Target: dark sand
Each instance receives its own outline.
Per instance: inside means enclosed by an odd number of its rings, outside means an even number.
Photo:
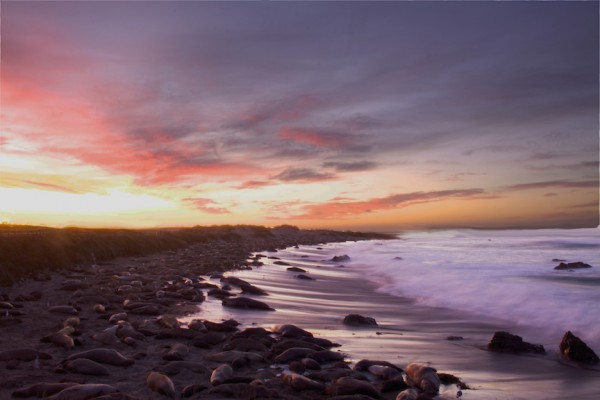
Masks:
[[[515,328],[498,321],[483,324],[474,318],[444,310],[415,306],[411,301],[375,292],[374,288],[349,261],[343,269],[339,263],[327,262],[334,255],[343,254],[343,244],[328,244],[319,249],[314,245],[263,254],[280,257],[281,260],[261,258],[265,265],[249,271],[229,272],[226,276],[238,276],[267,291],[269,296],[248,296],[267,303],[277,311],[249,311],[222,307],[220,300],[209,297],[202,303],[180,299],[160,305],[161,315],[173,315],[186,322],[196,318],[219,322],[223,319],[233,318],[241,323],[237,330],[260,326],[269,328],[276,324],[291,323],[313,332],[317,336],[337,341],[343,346],[332,350],[344,352],[347,362],[364,358],[386,360],[404,368],[409,362],[429,363],[439,371],[455,374],[475,389],[464,391],[463,399],[596,399],[600,393],[600,372],[562,364],[554,348],[546,356],[522,356],[491,353],[483,349],[495,331]],[[187,344],[191,350],[184,360],[201,362],[211,371],[221,363],[204,359],[207,355],[221,351],[223,344],[206,349],[193,347],[190,340],[174,338],[157,339],[154,335],[137,341],[134,348],[121,342],[105,347],[90,337],[110,326],[106,318],[92,310],[92,304],[76,301],[73,291],[57,290],[65,279],[80,279],[90,285],[82,294],[97,292],[114,294],[120,285],[129,284],[133,287],[119,294],[121,302],[112,302],[105,315],[123,311],[122,299],[156,299],[155,291],[167,282],[198,276],[188,271],[206,271],[214,259],[216,270],[235,259],[240,250],[229,243],[211,244],[211,248],[199,245],[186,249],[134,259],[122,259],[104,265],[71,270],[44,281],[31,280],[2,291],[13,301],[17,295],[39,290],[43,293],[41,301],[15,302],[23,307],[15,309],[24,313],[19,324],[0,328],[0,351],[17,348],[32,348],[52,354],[52,360],[40,360],[38,369],[35,361],[8,362],[0,361],[0,399],[8,399],[15,389],[35,383],[67,381],[111,384],[134,399],[152,399],[167,398],[151,391],[145,383],[147,373],[163,364],[162,355],[168,346],[179,342]],[[136,361],[129,367],[107,366],[110,376],[91,376],[74,373],[57,373],[55,367],[71,353],[100,347],[113,348]],[[281,398],[317,399],[328,397],[317,391],[297,392],[283,385],[280,375],[287,371],[266,361],[236,368],[236,373],[246,377],[258,377]],[[82,343],[69,350],[40,342],[41,338],[60,329],[67,315],[48,313],[47,307],[75,302],[81,309],[78,314],[81,319],[80,335],[75,337]],[[172,377],[178,391],[192,383],[208,384],[209,373],[184,371]],[[380,326],[375,328],[352,328],[342,324],[343,317],[350,313],[358,313],[376,318]],[[306,269],[317,280],[301,280],[293,277],[299,273],[287,271],[288,266],[274,265],[277,260]],[[146,322],[163,333],[170,331],[155,324],[156,316],[130,315],[128,320],[133,324]],[[455,399],[456,385],[441,387],[440,399]],[[212,393],[207,389],[190,398],[232,398]],[[445,340],[448,335],[463,336],[464,340],[456,342]],[[207,283],[220,284],[219,280],[203,275]],[[394,399],[397,391],[383,394],[383,399]],[[245,398],[239,391],[233,397]],[[136,281],[142,281],[142,288],[138,289]],[[231,292],[240,293],[235,286]],[[370,376],[374,385],[380,384]]]

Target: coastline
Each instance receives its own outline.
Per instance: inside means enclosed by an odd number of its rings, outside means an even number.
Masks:
[[[440,371],[455,374],[474,389],[465,391],[464,399],[537,399],[588,398],[600,390],[593,382],[599,373],[559,364],[555,352],[545,356],[522,356],[490,353],[483,349],[494,330],[507,327],[501,323],[485,323],[447,310],[416,306],[412,301],[380,293],[349,262],[343,267],[328,260],[343,251],[344,244],[330,243],[319,247],[315,241],[275,252],[275,243],[261,247],[265,256],[259,259],[266,265],[230,271],[224,275],[239,277],[267,291],[269,296],[247,296],[265,302],[277,310],[273,312],[242,310],[223,307],[220,300],[208,295],[203,302],[189,302],[179,298],[168,303],[164,297],[160,316],[175,317],[185,323],[195,319],[204,319],[218,323],[231,318],[239,322],[238,332],[257,327],[272,329],[275,324],[292,323],[313,333],[318,338],[329,339],[343,346],[331,350],[343,352],[352,367],[361,358],[385,360],[404,368],[409,362],[429,363]],[[114,294],[120,286],[140,280],[143,284],[138,291],[132,283],[132,292],[119,294],[121,303],[111,301],[109,315],[121,311],[124,298],[147,300],[168,281],[173,282],[202,270],[204,277],[198,284],[222,285],[219,279],[206,276],[208,266],[214,266],[214,271],[223,271],[220,265],[229,262],[240,252],[253,246],[239,246],[224,242],[209,247],[200,244],[184,249],[135,258],[120,259],[91,268],[76,268],[52,275],[49,281],[29,280],[9,289],[10,299],[27,290],[41,290],[46,295],[38,302],[23,302],[23,323],[1,328],[0,351],[15,347],[15,338],[21,335],[19,345],[49,352],[53,360],[41,360],[41,368],[31,370],[34,361],[14,363],[0,362],[0,368],[7,372],[0,383],[0,398],[8,397],[18,386],[47,381],[107,382],[129,396],[116,398],[144,399],[165,398],[152,392],[145,384],[146,373],[166,363],[161,358],[167,347],[179,342],[188,344],[191,352],[184,360],[204,362],[209,369],[220,364],[205,359],[206,355],[222,350],[222,343],[206,349],[192,347],[190,338],[149,336],[135,342],[135,347],[120,342],[105,347],[90,337],[110,325],[105,316],[91,312],[91,304],[74,302],[80,306],[81,330],[76,338],[82,343],[69,350],[40,342],[40,338],[57,330],[68,315],[46,313],[48,306],[69,303],[77,290],[81,290],[80,300],[88,289],[55,291],[66,278],[89,280],[93,290],[104,284]],[[113,348],[136,360],[131,367],[109,367],[110,376],[92,377],[74,373],[54,372],[60,361],[76,352],[99,347]],[[311,391],[295,391],[282,384],[279,374],[289,372],[266,362],[238,368],[245,377],[261,377],[267,387],[284,398],[328,398],[322,393]],[[342,325],[342,317],[352,312],[374,317],[380,325],[376,328],[356,328]],[[184,371],[171,377],[179,391],[189,383],[207,382],[210,374]],[[130,315],[130,324],[156,327],[163,333],[171,330],[153,324],[157,316]],[[209,392],[211,387],[206,388],[190,398],[230,398],[235,396]],[[295,279],[295,274],[286,269],[291,266],[303,268],[315,281]],[[455,398],[456,385],[446,385],[441,388],[439,399]],[[446,341],[450,334],[464,336],[465,340],[458,342]],[[381,398],[394,400],[397,390],[381,394]],[[382,384],[371,376],[374,386]]]

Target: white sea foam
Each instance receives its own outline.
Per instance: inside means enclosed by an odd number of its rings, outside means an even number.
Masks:
[[[543,230],[479,231],[470,230],[405,233],[399,240],[379,242],[371,241],[350,244],[345,250],[351,256],[353,269],[364,269],[383,292],[410,298],[423,305],[449,308],[489,318],[508,320],[520,325],[540,328],[540,336],[554,342],[567,330],[571,330],[596,349],[600,350],[600,229],[580,229],[576,230]],[[572,271],[557,271],[553,269],[558,263],[552,259],[562,259],[569,262],[580,261],[590,264],[594,268]]]

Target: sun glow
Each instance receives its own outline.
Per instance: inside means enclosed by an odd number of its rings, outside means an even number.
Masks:
[[[117,190],[110,190],[105,194],[97,194],[93,193],[79,194],[49,191],[34,189],[8,188],[0,188],[0,212],[25,213],[30,214],[34,213],[57,214],[64,215],[66,210],[69,214],[78,214],[82,215],[93,214],[108,214],[170,209],[175,206],[172,202],[144,194],[134,194]]]

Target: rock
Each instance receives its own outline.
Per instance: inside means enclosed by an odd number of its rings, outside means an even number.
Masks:
[[[268,293],[264,290],[256,286],[249,284],[240,284],[240,287],[242,291],[242,293],[246,294],[263,295],[268,295]]]
[[[600,362],[599,358],[592,349],[588,347],[586,343],[569,331],[567,331],[563,337],[559,347],[563,356],[572,361],[590,365],[594,365]]]
[[[378,326],[376,321],[374,318],[368,317],[363,316],[358,314],[350,314],[345,317],[344,318],[343,323],[347,325],[360,326]]]
[[[520,336],[511,334],[507,332],[498,331],[494,333],[494,336],[488,344],[487,348],[492,351],[508,353],[528,353],[545,354],[545,350],[543,346],[524,342]]]
[[[591,268],[592,266],[588,264],[582,262],[578,262],[568,263],[561,262],[558,266],[554,267],[555,270],[567,270],[580,269]]]
[[[289,271],[294,272],[306,273],[307,271],[301,268],[297,267],[290,267],[285,270]]]
[[[245,309],[252,309],[270,311],[276,310],[265,303],[260,301],[244,297],[237,297],[235,298],[228,298],[222,300],[222,304],[229,307]]]
[[[342,255],[338,256],[334,256],[330,261],[337,262],[345,262],[350,261],[350,257],[347,255]]]

